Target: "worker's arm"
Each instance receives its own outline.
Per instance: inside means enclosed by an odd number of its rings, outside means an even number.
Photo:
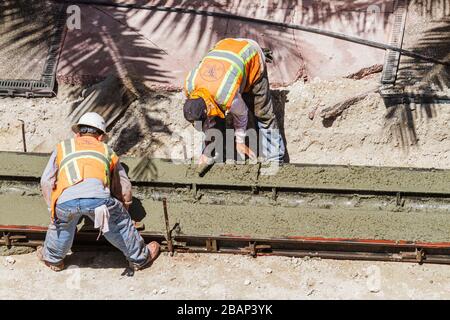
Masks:
[[[56,162],[56,151],[53,151],[48,162],[46,167],[41,177],[40,183],[43,196],[49,209],[51,206],[51,194],[53,190],[56,186],[56,181],[58,169]]]
[[[247,155],[250,159],[256,158],[254,152],[245,145],[245,140],[246,132],[248,121],[248,108],[243,99],[241,94],[237,93],[232,103],[230,110],[230,114],[232,115],[236,141],[236,148],[239,153]]]
[[[239,153],[247,156],[252,159],[256,159],[256,156],[252,150],[245,145],[245,140],[246,132],[248,121],[248,108],[244,101],[239,93],[237,93],[232,103],[231,107],[229,111],[232,116],[235,133],[236,143],[236,148]],[[209,118],[204,122],[203,127],[204,132],[214,127],[215,123],[214,118]],[[204,165],[210,162],[210,159],[204,154],[202,154],[199,161],[199,165]],[[205,142],[205,149],[209,143]]]
[[[120,201],[122,202],[127,210],[131,204],[132,200],[132,188],[131,183],[124,168],[123,167],[120,162],[118,162],[112,173],[111,190],[111,194]]]
[[[229,111],[232,116],[235,133],[236,143],[244,143],[245,141],[246,130],[248,122],[248,108],[242,98],[241,94],[237,93],[232,103],[231,107]]]
[[[210,156],[205,154],[205,152],[209,145],[214,142],[204,140],[208,131],[208,130],[213,129],[216,124],[216,122],[213,117],[207,117],[207,119],[203,122],[202,126],[204,146],[201,156],[200,156],[198,164],[201,165],[205,165],[212,162],[213,160],[209,157]]]

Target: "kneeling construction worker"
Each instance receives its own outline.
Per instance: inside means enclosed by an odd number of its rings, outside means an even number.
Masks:
[[[52,154],[41,179],[42,192],[51,213],[51,220],[43,247],[38,248],[37,254],[40,260],[53,270],[58,271],[64,269],[64,259],[71,248],[79,219],[83,216],[89,217],[100,230],[108,241],[123,252],[131,267],[135,270],[140,270],[150,265],[158,256],[161,247],[156,241],[146,245],[143,239],[136,229],[127,210],[132,200],[130,181],[115,152],[104,143],[106,126],[104,119],[96,113],[91,112],[83,115],[72,129],[75,134],[74,138],[60,142]]]
[[[187,97],[183,110],[185,119],[191,122],[202,121],[202,128],[205,132],[209,129],[214,128],[217,121],[222,121],[227,113],[231,114],[235,132],[236,148],[238,152],[252,158],[256,154],[245,145],[245,139],[248,120],[248,113],[249,107],[254,113],[262,142],[261,152],[266,161],[283,161],[285,150],[284,142],[279,131],[279,126],[274,112],[272,99],[270,91],[266,65],[272,59],[270,50],[262,49],[255,41],[248,39],[241,39],[227,38],[218,42],[188,75],[185,82],[185,93]],[[208,160],[204,154],[200,157],[200,164]]]

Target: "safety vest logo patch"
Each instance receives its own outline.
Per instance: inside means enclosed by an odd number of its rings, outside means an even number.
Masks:
[[[200,75],[204,81],[213,82],[220,80],[224,77],[225,72],[225,68],[224,64],[220,61],[205,61],[201,70]]]

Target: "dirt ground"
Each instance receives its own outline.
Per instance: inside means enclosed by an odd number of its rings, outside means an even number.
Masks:
[[[278,257],[260,257],[256,259],[239,256],[179,254],[175,257],[162,256],[151,268],[132,277],[121,276],[126,263],[119,253],[106,253],[78,252],[68,259],[69,269],[60,273],[53,273],[37,262],[34,253],[16,256],[14,264],[8,263],[5,257],[0,257],[0,299],[90,299],[374,299],[450,299],[450,269],[444,265],[426,265],[306,259],[294,259]],[[319,112],[341,100],[357,94],[379,81],[379,74],[362,80],[340,79],[333,81],[313,80],[307,83],[299,82],[287,87],[273,90],[278,116],[282,119],[290,162],[333,164],[450,168],[450,110],[447,105],[405,106],[387,109],[382,99],[374,92],[345,111],[333,121],[323,122]],[[182,158],[182,130],[191,128],[183,119],[181,108],[184,98],[182,92],[152,92],[148,91],[132,103],[110,130],[110,143],[119,154]],[[25,124],[28,151],[50,152],[55,143],[71,134],[68,128],[73,121],[73,110],[82,101],[80,88],[60,85],[58,97],[51,99],[4,98],[0,100],[0,150],[22,151],[21,119]],[[309,118],[315,109],[314,119]]]
[[[132,277],[121,276],[126,263],[118,252],[107,253],[77,252],[68,259],[69,269],[60,273],[53,273],[37,262],[34,253],[16,256],[14,264],[7,263],[5,257],[0,257],[0,299],[90,299],[340,299],[450,299],[450,269],[444,265],[422,265],[412,264],[262,257],[255,259],[241,256],[180,254],[174,257],[162,256],[151,268]],[[445,105],[409,106],[387,109],[382,99],[374,93],[352,106],[332,122],[324,122],[320,116],[320,111],[343,99],[350,97],[364,90],[378,80],[379,74],[364,80],[339,79],[332,81],[314,80],[308,83],[299,82],[287,88],[279,88],[273,91],[279,117],[283,122],[290,162],[367,165],[450,168],[450,109]],[[184,98],[181,92],[146,92],[128,107],[121,118],[112,126],[109,143],[122,155],[143,155],[166,158],[172,155],[181,159],[184,154],[172,150],[180,150],[182,129],[190,129],[190,125],[184,121],[181,110]],[[79,97],[80,88],[64,86],[59,87],[58,97],[53,99],[39,99],[5,98],[0,100],[0,150],[20,151],[22,147],[20,118],[25,122],[27,150],[49,153],[57,141],[69,136],[74,106],[83,100]],[[310,120],[310,113],[315,110],[314,118]]]
[[[450,111],[445,104],[400,106],[387,108],[378,93],[372,93],[346,110],[334,120],[323,120],[320,111],[336,103],[365,91],[379,80],[379,74],[362,80],[340,79],[332,81],[313,80],[307,83],[298,82],[288,87],[273,90],[276,112],[281,123],[290,162],[299,163],[419,167],[450,168],[450,135],[448,129],[450,118]],[[181,107],[184,101],[183,92],[158,92],[146,91],[124,111],[123,116],[113,124],[110,133],[110,144],[119,154],[180,159],[184,157],[182,145],[186,145],[182,138],[184,130],[193,130],[183,117]],[[0,100],[0,151],[22,151],[21,119],[25,122],[26,142],[29,151],[50,152],[58,141],[70,136],[70,127],[78,104],[84,99],[80,97],[81,88],[61,85],[57,98],[49,99],[4,98]],[[188,149],[188,157],[193,155]]]
[[[67,260],[69,268],[57,274],[37,261],[35,253],[0,258],[0,299],[195,299],[384,299],[450,299],[450,275],[448,266],[440,265],[423,265],[404,263],[394,263],[311,259],[307,258],[259,257],[255,259],[248,256],[208,254],[177,254],[173,257],[164,254],[148,269],[138,272],[132,277],[121,275],[126,265],[125,260],[119,252],[74,252]]]
[[[178,254],[174,257],[163,255],[148,269],[129,277],[121,275],[127,264],[119,252],[76,252],[67,258],[68,269],[60,273],[54,273],[38,262],[34,253],[0,257],[0,299],[445,299],[450,299],[450,267],[443,265],[422,265],[414,264],[264,257],[252,258],[246,256],[220,255]],[[299,81],[290,86],[273,90],[276,110],[286,140],[289,162],[298,163],[450,168],[450,109],[448,104],[409,104],[388,108],[378,93],[371,93],[345,111],[334,120],[323,120],[320,115],[321,111],[344,99],[360,94],[380,81],[380,73],[361,80],[341,78],[330,81],[311,79],[306,83]],[[183,158],[183,130],[191,130],[190,124],[183,119],[182,108],[184,98],[182,92],[160,92],[141,90],[139,98],[124,109],[122,115],[110,128],[110,145],[121,155]],[[71,135],[69,128],[83,99],[80,95],[83,88],[59,83],[57,98],[46,99],[0,98],[0,151],[23,151],[21,119],[24,123],[27,149],[36,152],[50,152],[58,141]],[[436,48],[436,31],[441,36],[438,40],[442,47],[433,56],[440,59],[448,59],[448,39],[444,37],[448,29],[448,15],[443,29],[440,20],[431,26],[427,15],[424,46],[414,37],[415,29],[405,35],[405,42],[409,48],[427,54],[429,47]],[[25,65],[18,63],[15,55],[19,42],[7,52],[0,50],[8,60],[14,74],[20,69],[30,78],[38,78],[43,63],[42,54],[46,47],[42,41],[41,45],[24,55]],[[415,83],[419,80],[430,81],[443,91],[448,92],[448,71],[435,66],[420,65],[415,70],[400,71],[400,78]],[[0,32],[9,26],[1,25]],[[1,74],[9,72],[0,68]],[[423,1],[412,1],[418,5]]]

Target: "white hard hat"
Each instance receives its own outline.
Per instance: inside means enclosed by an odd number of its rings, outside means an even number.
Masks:
[[[89,112],[80,117],[80,118],[77,124],[72,125],[72,131],[76,133],[80,132],[79,131],[79,127],[80,125],[84,125],[96,128],[103,132],[105,135],[106,133],[106,123],[103,117],[98,114],[98,113],[93,112]]]

